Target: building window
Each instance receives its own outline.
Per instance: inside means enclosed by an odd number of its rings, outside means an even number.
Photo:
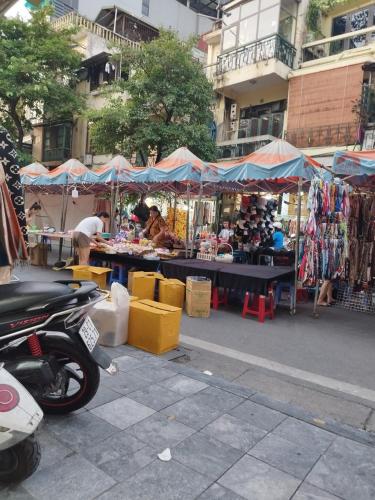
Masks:
[[[375,4],[345,14],[334,18],[332,22],[332,28],[331,32],[332,36],[342,35],[341,34],[354,32],[366,28],[370,27],[375,25]],[[340,40],[334,43],[336,44],[331,50],[331,52],[336,53],[343,50],[359,47],[366,45],[368,39],[373,41],[374,37],[374,33],[366,35],[359,35],[347,40]]]
[[[66,124],[61,124],[45,127],[44,132],[43,155],[43,161],[64,161],[70,158],[71,154],[71,133],[72,127],[70,123],[64,123]]]
[[[150,0],[142,0],[142,15],[147,16],[149,16],[149,14]]]
[[[294,44],[296,24],[297,6],[296,0],[251,0],[246,3],[224,12],[223,19],[222,53],[228,51],[245,46],[252,42],[278,34],[288,42]]]

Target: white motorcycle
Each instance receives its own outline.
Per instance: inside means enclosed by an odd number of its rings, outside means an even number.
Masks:
[[[19,482],[25,479],[35,472],[39,464],[41,455],[39,443],[33,434],[43,418],[43,412],[28,391],[11,375],[0,365],[0,482],[10,483]]]

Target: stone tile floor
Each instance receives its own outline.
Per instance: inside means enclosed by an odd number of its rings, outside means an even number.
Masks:
[[[80,500],[100,499],[105,500],[180,500],[189,499],[212,500],[216,499],[231,500],[373,500],[375,496],[375,436],[332,421],[322,421],[298,408],[272,400],[257,392],[169,361],[173,356],[156,357],[127,346],[107,350],[116,358],[121,372],[116,378],[103,373],[102,382],[96,397],[85,409],[65,417],[46,417],[39,433],[42,449],[42,462],[37,472],[22,484],[10,487],[0,486],[0,498],[15,500]],[[169,446],[173,458],[168,462],[161,462],[156,455]]]

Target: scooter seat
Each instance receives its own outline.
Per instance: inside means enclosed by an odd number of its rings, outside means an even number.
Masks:
[[[38,282],[17,282],[0,286],[0,315],[28,309],[28,308],[40,305],[41,306],[50,300],[54,298],[60,297],[74,293],[74,290],[68,286],[60,283]]]

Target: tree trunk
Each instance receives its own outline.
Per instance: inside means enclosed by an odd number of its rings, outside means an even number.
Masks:
[[[23,128],[22,123],[14,107],[10,111],[10,115],[13,120],[15,125],[17,129],[17,146],[20,151],[22,150],[24,136],[24,132]]]
[[[146,167],[147,166],[147,162],[145,157],[143,151],[139,151],[140,156],[144,167]]]

